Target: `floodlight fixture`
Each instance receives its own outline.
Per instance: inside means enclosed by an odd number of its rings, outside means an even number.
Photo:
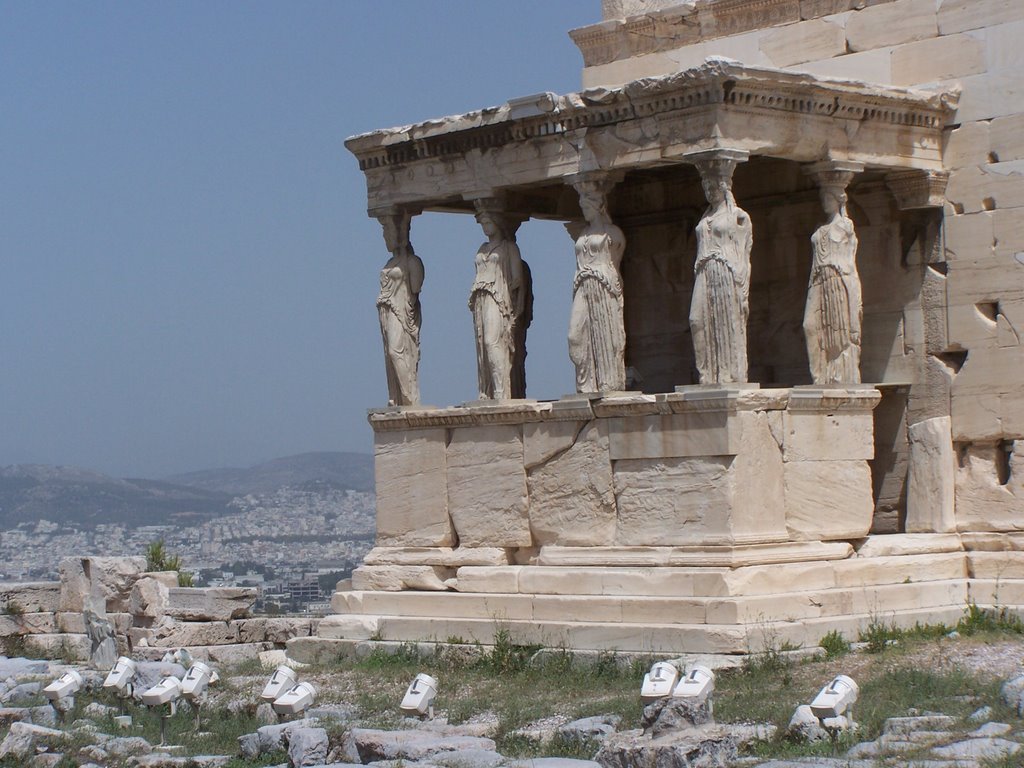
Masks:
[[[289,689],[297,683],[297,673],[288,666],[283,665],[276,668],[264,688],[261,694],[261,700],[268,702],[273,702]]]
[[[668,697],[673,691],[680,676],[679,669],[669,661],[660,661],[655,663],[644,677],[641,689],[641,699],[644,704],[649,704],[661,698]]]
[[[293,715],[303,713],[314,703],[317,693],[316,689],[310,682],[301,682],[294,685],[273,701],[272,706],[275,712],[280,715]]]
[[[83,682],[81,675],[75,670],[70,669],[46,686],[42,691],[45,697],[51,702],[56,702],[70,698],[81,689]]]
[[[160,716],[160,745],[165,745],[166,727],[166,721],[176,713],[177,701],[182,696],[182,682],[174,675],[162,678],[156,685],[141,693],[141,699],[143,704],[150,707],[163,707]]]
[[[113,689],[123,696],[130,696],[132,687],[137,671],[137,663],[129,657],[121,656],[117,660],[115,664],[107,675],[102,685],[103,689]]]
[[[715,676],[711,669],[703,665],[695,664],[690,666],[687,673],[674,688],[672,692],[673,697],[704,699],[714,691],[715,683]]]
[[[852,705],[856,702],[860,688],[853,679],[844,675],[838,675],[820,691],[810,705],[812,714],[820,720],[836,717],[846,714],[848,719],[852,721]]]
[[[433,714],[433,702],[436,696],[438,684],[438,679],[424,673],[418,673],[407,689],[400,706],[400,710],[405,714],[421,717],[425,715],[432,718]]]

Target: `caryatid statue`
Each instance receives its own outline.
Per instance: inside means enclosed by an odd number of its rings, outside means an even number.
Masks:
[[[855,174],[863,169],[863,164],[826,161],[806,169],[819,184],[821,201],[828,220],[810,236],[813,253],[803,325],[812,379],[815,384],[859,383],[862,321],[862,299],[861,286],[856,266],[857,240],[853,222],[846,213],[847,187]]]
[[[696,228],[697,248],[694,285],[689,316],[696,363],[701,384],[716,384],[747,381],[747,327],[749,311],[750,262],[752,244],[752,227],[749,215],[737,205],[732,192],[732,175],[737,163],[746,160],[747,152],[721,149],[692,154],[688,159],[698,167],[708,205]]]
[[[576,392],[598,392],[625,390],[625,342],[623,287],[619,269],[625,247],[625,237],[621,229],[613,224],[607,209],[607,193],[613,181],[607,176],[583,179],[575,183],[585,224],[575,235],[575,251],[577,267],[573,285],[573,295],[568,340],[570,357],[576,368]]]
[[[411,215],[404,210],[380,215],[386,246],[391,255],[380,274],[381,288],[377,303],[385,355],[385,364],[390,406],[419,405],[418,365],[420,356],[420,339],[421,311],[419,297],[424,278],[424,264],[415,254],[409,241]]]
[[[522,259],[514,238],[514,230],[519,223],[504,213],[499,200],[488,198],[475,201],[476,217],[488,239],[480,246],[475,257],[475,278],[470,292],[469,307],[473,316],[476,344],[479,392],[480,399],[498,399],[521,398],[525,396],[525,372],[517,369],[525,364],[525,333],[529,320],[527,309],[532,300],[528,269]]]

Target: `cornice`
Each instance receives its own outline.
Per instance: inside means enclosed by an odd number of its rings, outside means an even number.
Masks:
[[[859,124],[905,127],[926,132],[939,132],[951,117],[956,105],[956,93],[868,85],[767,68],[745,66],[727,59],[710,59],[701,66],[670,75],[634,81],[613,89],[598,88],[560,96],[545,94],[474,112],[352,136],[344,144],[358,158],[360,169],[366,171],[462,157],[473,151],[481,152],[533,140],[571,138],[577,131],[611,126],[633,120],[678,115],[720,106],[728,110],[852,120]],[[535,108],[522,109],[523,102],[536,101]]]

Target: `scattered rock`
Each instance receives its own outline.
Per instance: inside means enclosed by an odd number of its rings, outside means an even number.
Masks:
[[[1017,711],[1018,715],[1024,714],[1024,675],[1020,675],[1004,683],[1001,689],[1001,695],[1004,702],[1009,706]]]
[[[303,768],[307,766],[322,765],[326,759],[329,745],[327,731],[322,728],[313,728],[304,727],[292,729],[288,734],[288,755],[291,768]]]
[[[988,721],[993,714],[993,709],[989,706],[985,706],[972,713],[967,720],[977,723],[983,723]]]
[[[42,684],[39,682],[29,682],[17,685],[10,689],[4,696],[2,700],[4,704],[19,704],[31,701],[37,699],[42,689]]]
[[[274,725],[279,723],[278,717],[272,706],[269,702],[262,702],[256,707],[255,717],[258,723],[262,725]]]
[[[660,699],[644,707],[641,722],[644,731],[656,739],[663,734],[713,722],[712,698],[708,696],[703,698],[681,697],[668,697]]]
[[[25,758],[34,751],[38,739],[50,739],[59,740],[63,738],[63,733],[58,730],[23,722],[13,722],[7,735],[0,744],[0,759],[10,756],[17,758]]]
[[[1003,723],[990,722],[985,724],[966,735],[970,738],[984,738],[1005,736],[1013,730],[1011,725]]]
[[[786,737],[794,741],[813,742],[830,740],[828,732],[824,729],[818,719],[811,711],[810,706],[805,704],[797,707],[787,727]]]
[[[657,738],[638,730],[614,734],[605,740],[595,759],[604,768],[723,768],[736,759],[738,751],[737,741],[726,726],[705,724],[681,730],[666,732]]]
[[[497,748],[495,742],[488,738],[451,735],[443,735],[422,730],[385,731],[373,729],[357,729],[352,730],[349,736],[352,748],[347,751],[352,758],[358,755],[359,762],[366,763],[383,760],[419,761],[440,753],[467,750],[478,750],[493,751]]]
[[[122,756],[146,752],[152,750],[152,745],[145,739],[141,737],[131,736],[129,737],[120,737],[112,738],[104,742],[104,748],[110,753],[115,755]]]
[[[621,721],[621,717],[617,715],[602,715],[576,720],[561,726],[556,731],[557,735],[567,741],[574,742],[585,742],[591,740],[598,741],[603,740],[613,733]]]
[[[119,711],[117,708],[104,705],[97,702],[93,702],[84,707],[83,714],[87,717],[100,719],[109,716],[115,716]]]
[[[494,768],[505,762],[506,758],[497,752],[489,750],[480,750],[470,749],[456,752],[435,755],[430,758],[430,762],[443,768]]]
[[[1023,747],[1019,743],[999,738],[982,738],[956,742],[946,746],[934,748],[931,752],[940,757],[956,760],[986,760],[999,759],[1009,755],[1016,754]]]

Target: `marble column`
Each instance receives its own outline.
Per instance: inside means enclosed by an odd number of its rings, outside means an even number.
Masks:
[[[827,221],[811,235],[812,260],[803,326],[813,383],[822,385],[860,383],[860,365],[862,322],[862,296],[856,261],[858,243],[853,222],[847,214],[847,187],[855,175],[863,170],[863,164],[837,161],[824,161],[809,166],[804,170],[817,181]]]
[[[479,248],[475,257],[475,277],[470,291],[469,304],[473,317],[477,357],[479,398],[500,400],[525,397],[526,331],[532,319],[532,282],[528,265],[522,259],[514,237],[523,218],[508,213],[500,196],[473,199],[477,219],[487,239]]]
[[[694,283],[689,318],[700,384],[721,384],[747,381],[747,330],[749,311],[750,262],[752,243],[752,227],[749,215],[737,206],[732,190],[732,177],[737,164],[746,160],[749,153],[740,150],[716,149],[685,155],[684,159],[697,166],[708,205],[696,227],[697,249]]]
[[[625,390],[625,338],[623,289],[620,268],[625,246],[625,235],[612,221],[607,206],[608,193],[618,179],[606,173],[591,173],[573,178],[573,185],[578,194],[584,222],[567,226],[575,241],[576,270],[573,286],[573,297],[568,337],[569,353],[576,370],[576,391],[583,393]]]
[[[385,358],[385,366],[390,406],[405,406],[418,405],[420,401],[418,371],[420,343],[421,311],[419,297],[424,278],[424,264],[415,254],[409,240],[411,212],[392,208],[376,214],[382,226],[386,246],[391,255],[380,274],[381,289],[377,301]]]

